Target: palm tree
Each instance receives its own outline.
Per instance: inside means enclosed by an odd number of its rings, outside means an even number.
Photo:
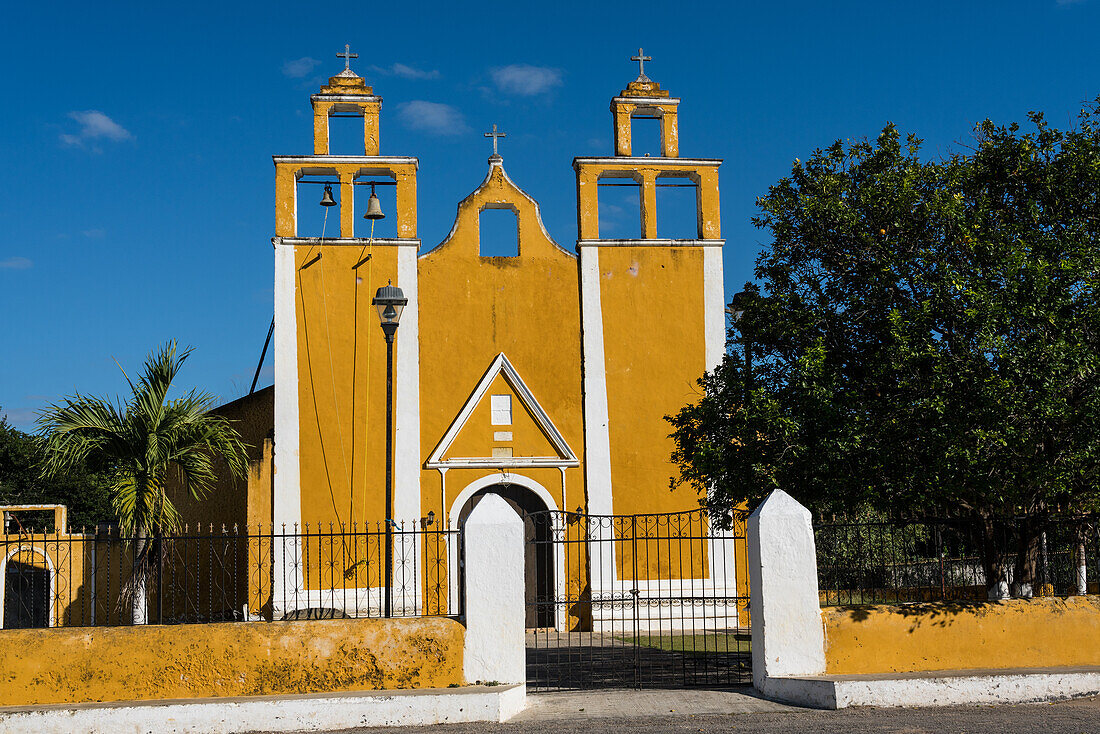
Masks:
[[[120,602],[130,601],[134,624],[146,623],[146,585],[152,565],[159,562],[159,542],[149,542],[179,528],[181,517],[164,490],[169,471],[175,472],[194,499],[204,499],[216,482],[215,461],[221,458],[235,477],[244,477],[247,465],[245,446],[227,419],[209,413],[217,399],[209,393],[192,390],[176,400],[166,398],[173,381],[192,350],[188,348],[179,354],[174,340],[145,358],[144,370],[136,383],[125,375],[132,393],[124,405],[78,393],[44,409],[36,421],[44,448],[43,477],[53,477],[89,460],[107,466],[112,504],[123,534],[131,536],[135,544],[134,569]]]

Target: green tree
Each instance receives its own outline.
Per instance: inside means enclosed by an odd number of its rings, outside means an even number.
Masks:
[[[982,122],[972,149],[934,161],[919,158],[921,141],[887,126],[877,140],[835,144],[815,152],[757,201],[762,213],[754,222],[774,238],[756,262],[763,294],[749,287],[744,313],[730,328],[730,351],[720,368],[702,379],[706,397],[670,418],[680,472],[672,483],[692,485],[718,515],[737,502],[755,502],[779,486],[821,512],[870,507],[887,511],[961,507],[983,531],[985,573],[991,596],[1003,595],[1007,582],[993,534],[994,517],[1020,513],[1026,524],[1014,574],[1018,594],[1028,595],[1040,524],[1058,503],[1080,511],[1097,508],[1100,485],[1100,100],[1084,108],[1074,129],[1056,130],[1033,112],[1029,131]]]
[[[126,378],[132,392],[125,405],[79,394],[47,408],[36,422],[44,440],[43,476],[52,477],[90,460],[101,462],[107,471],[112,504],[123,532],[133,536],[135,544],[135,571],[127,588],[135,623],[144,623],[146,614],[145,588],[153,563],[158,563],[159,543],[148,542],[179,527],[179,515],[164,490],[169,471],[176,471],[190,495],[203,500],[215,483],[215,461],[221,460],[234,476],[244,477],[247,464],[245,446],[227,419],[208,413],[216,401],[212,394],[191,390],[178,399],[168,399],[169,389],[191,350],[178,353],[174,341],[147,357],[143,371],[136,383]]]
[[[105,473],[91,466],[81,464],[47,481],[41,477],[42,446],[35,436],[23,432],[10,425],[4,418],[0,418],[0,505],[62,504],[67,506],[70,527],[93,526],[110,521],[113,516]]]

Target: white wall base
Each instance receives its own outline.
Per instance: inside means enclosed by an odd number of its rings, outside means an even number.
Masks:
[[[1100,669],[1085,671],[1016,672],[938,675],[929,673],[890,678],[879,676],[807,677],[772,677],[765,680],[759,690],[767,698],[816,708],[837,709],[852,706],[898,707],[1028,703],[1089,696],[1100,694]]]
[[[180,701],[132,702],[123,704],[55,705],[32,709],[0,708],[0,730],[36,734],[228,734],[256,731],[286,732],[335,730],[362,727],[419,725],[471,722],[504,722],[520,712],[525,706],[525,685],[493,687],[472,687],[457,689],[432,689],[252,697]]]

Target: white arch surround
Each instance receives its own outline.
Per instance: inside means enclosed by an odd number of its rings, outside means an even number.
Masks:
[[[554,511],[551,515],[551,533],[554,538],[561,537],[562,531],[560,509],[549,491],[537,481],[523,475],[510,473],[503,470],[481,477],[468,484],[453,500],[448,517],[448,527],[456,530],[462,509],[478,490],[497,485],[514,485],[521,486],[531,491],[542,500],[548,510]],[[554,542],[554,560],[555,575],[554,582],[557,598],[563,598],[566,584],[565,574],[564,543]],[[455,569],[455,573],[448,573],[450,598],[458,599],[459,567],[459,550],[456,543],[451,543],[449,551],[449,569]],[[564,631],[566,622],[564,605],[555,604],[555,626],[558,631]]]
[[[556,511],[560,509],[549,491],[539,483],[534,480],[520,474],[513,473],[502,471],[484,476],[468,484],[452,501],[451,510],[448,514],[448,527],[454,529],[458,527],[458,520],[462,509],[476,492],[490,486],[506,484],[521,486],[531,491],[543,501],[548,510]]]
[[[7,589],[7,577],[6,573],[8,562],[12,557],[24,551],[37,553],[45,559],[49,578],[49,604],[48,627],[55,627],[55,589],[56,571],[52,559],[46,551],[33,545],[19,545],[8,552],[0,563],[0,629],[4,629],[5,622],[4,617]]]

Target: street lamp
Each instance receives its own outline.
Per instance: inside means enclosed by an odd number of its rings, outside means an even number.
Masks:
[[[391,280],[387,285],[378,289],[372,303],[377,308],[387,345],[386,422],[386,463],[385,582],[384,613],[386,617],[391,617],[392,575],[392,567],[393,441],[392,389],[393,383],[393,343],[403,309],[408,302],[400,288],[393,286]]]

